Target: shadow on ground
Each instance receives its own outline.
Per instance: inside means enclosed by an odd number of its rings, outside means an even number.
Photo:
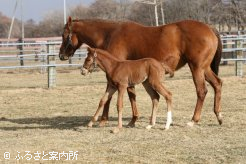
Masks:
[[[0,130],[13,131],[25,129],[57,129],[64,130],[68,129],[75,130],[80,127],[86,127],[91,118],[91,116],[59,116],[55,117],[46,117],[42,118],[38,117],[32,118],[25,118],[9,119],[4,117],[0,118],[0,123],[3,122],[9,122],[17,124],[19,124],[19,126],[10,126],[0,127]],[[112,121],[117,121],[118,118],[116,117],[109,117],[109,120]],[[130,118],[126,118],[122,120],[129,121],[130,121]],[[98,127],[96,122],[95,125],[96,123],[95,127]]]

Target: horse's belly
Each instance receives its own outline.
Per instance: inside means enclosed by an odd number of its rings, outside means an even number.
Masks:
[[[129,79],[129,81],[128,86],[131,87],[144,82],[145,81],[147,81],[145,80],[149,77],[145,76],[144,77],[136,79]]]

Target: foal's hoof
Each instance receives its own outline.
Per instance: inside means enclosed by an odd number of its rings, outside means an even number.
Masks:
[[[128,128],[132,128],[135,127],[135,123],[131,122],[129,122],[127,126]]]
[[[109,122],[106,120],[101,120],[99,123],[99,127],[103,127]]]
[[[194,126],[195,122],[193,121],[191,121],[187,123],[187,126],[192,127]]]
[[[128,123],[127,127],[131,128],[135,127],[135,123],[138,119],[138,116],[133,116],[133,117],[129,123]]]
[[[93,123],[94,122],[90,121],[87,126],[89,128],[91,128],[93,124]]]
[[[147,128],[145,129],[150,130],[153,126],[152,125],[149,125],[145,127]]]
[[[115,134],[120,132],[120,128],[117,127],[112,130],[111,129],[111,133]]]
[[[166,126],[165,125],[164,130],[169,130],[170,126]]]

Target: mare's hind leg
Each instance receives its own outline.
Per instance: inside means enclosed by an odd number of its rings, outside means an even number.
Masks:
[[[207,91],[205,80],[204,71],[203,69],[194,67],[191,65],[189,65],[192,73],[194,83],[196,88],[197,96],[197,101],[195,109],[191,122],[190,122],[186,125],[192,126],[199,121],[201,116],[201,112],[204,101]]]
[[[161,82],[156,81],[152,83],[153,88],[160,94],[165,98],[167,105],[167,119],[165,127],[166,130],[169,129],[172,122],[172,112],[171,114],[172,108],[172,96],[171,92],[170,92],[163,86]]]
[[[151,116],[150,123],[146,128],[146,129],[150,129],[155,125],[156,119],[156,114],[158,107],[159,100],[160,96],[159,95],[151,86],[148,81],[146,81],[142,83],[145,89],[151,98],[152,102],[152,112]]]
[[[135,88],[134,86],[132,87],[128,87],[127,90],[129,99],[131,104],[132,110],[132,118],[130,122],[128,124],[129,127],[135,127],[135,123],[138,118],[139,115],[138,112],[136,104],[136,99]]]
[[[213,71],[209,68],[205,71],[205,77],[206,81],[208,81],[212,86],[214,90],[215,95],[214,96],[214,112],[220,125],[222,124],[221,107],[221,93],[222,85],[222,81],[219,77],[215,75]]]
[[[104,95],[101,99],[97,110],[90,122],[88,123],[88,127],[92,127],[93,123],[97,121],[98,119],[99,113],[101,110],[105,105],[108,100],[109,99],[111,98],[114,93],[115,93],[116,89],[108,85],[107,89]]]

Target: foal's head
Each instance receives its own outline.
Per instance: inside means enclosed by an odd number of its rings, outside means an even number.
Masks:
[[[77,35],[74,30],[73,28],[73,24],[72,19],[70,16],[68,19],[68,22],[65,24],[64,29],[62,36],[62,43],[60,49],[59,56],[60,60],[67,60],[74,55],[75,51],[80,47],[82,43],[79,43]]]
[[[88,51],[87,56],[82,67],[81,72],[82,75],[87,75],[88,73],[93,71],[93,70],[96,66],[95,57],[96,59],[97,55],[96,49],[88,47],[87,50]]]

